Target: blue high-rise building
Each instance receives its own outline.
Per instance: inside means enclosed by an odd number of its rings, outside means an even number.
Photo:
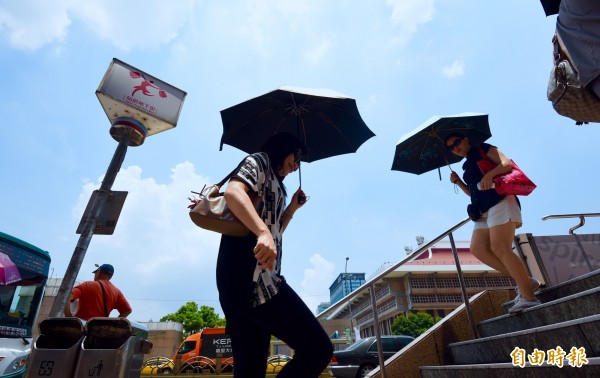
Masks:
[[[365,277],[365,273],[341,273],[336,279],[330,287],[330,300],[331,304],[334,304],[344,297],[358,288],[366,282]]]

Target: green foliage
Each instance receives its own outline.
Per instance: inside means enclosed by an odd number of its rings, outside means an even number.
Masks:
[[[407,335],[417,337],[425,332],[435,324],[441,320],[441,317],[434,317],[427,313],[420,312],[415,314],[413,313],[409,314],[408,317],[402,316],[397,317],[392,325],[392,334],[399,335]]]
[[[183,327],[184,338],[191,334],[198,332],[204,328],[211,327],[224,327],[226,323],[225,319],[219,317],[219,316],[211,306],[201,306],[200,310],[195,302],[188,302],[178,309],[175,313],[169,314],[161,318],[160,321],[172,321],[182,323]]]

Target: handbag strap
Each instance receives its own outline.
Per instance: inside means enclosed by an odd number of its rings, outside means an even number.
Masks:
[[[553,47],[554,45],[553,53],[555,65],[557,65],[562,60],[567,60],[570,64],[572,69],[576,72],[576,68],[574,66],[570,55],[558,33],[555,33],[552,39]]]
[[[478,146],[478,150],[482,159],[490,160],[485,152],[481,146]]]
[[[108,317],[109,315],[109,313],[107,309],[106,300],[106,296],[104,287],[101,283],[100,281],[96,281],[98,282],[100,286],[102,291],[103,303],[105,317]]]
[[[229,174],[218,183],[214,185],[220,188],[232,177],[233,177],[236,171],[240,168],[244,161],[243,161],[239,163],[237,167],[232,170]],[[266,175],[269,175],[270,171],[270,159],[267,159],[268,164],[267,166]]]

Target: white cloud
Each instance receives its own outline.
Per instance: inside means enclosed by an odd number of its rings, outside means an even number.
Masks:
[[[304,278],[301,283],[302,291],[299,295],[301,296],[311,311],[316,312],[317,306],[322,302],[329,301],[329,294],[328,289],[334,279],[333,275],[334,275],[335,264],[328,261],[319,254],[315,254],[309,259],[311,267],[304,270]]]
[[[305,55],[310,64],[314,66],[318,66],[323,59],[331,48],[331,43],[328,38],[324,38],[320,43],[313,48],[307,51]]]
[[[46,44],[56,42],[61,42],[65,40],[67,36],[67,30],[71,22],[68,13],[68,0],[46,1],[21,0],[17,1],[5,1],[0,7],[0,31],[3,35],[6,30],[10,44],[19,49],[34,51]]]
[[[159,320],[161,316],[174,312],[188,300],[213,307],[222,317],[215,280],[215,270],[220,238],[219,234],[199,229],[190,221],[187,207],[190,190],[198,190],[205,184],[210,184],[211,180],[196,172],[194,164],[185,161],[172,168],[168,183],[161,183],[150,177],[144,177],[142,167],[130,166],[120,170],[113,186],[112,191],[126,190],[128,194],[113,235],[96,235],[90,244],[78,279],[83,280],[91,279],[93,264],[111,263],[116,267],[113,281],[131,302],[133,309],[131,319],[137,321]],[[314,313],[318,304],[329,300],[328,288],[333,280],[335,265],[318,254],[313,254],[309,261],[310,266],[305,271],[299,294]],[[77,206],[72,213],[74,218],[79,220],[93,191],[100,187],[103,177],[95,181],[84,183]]]
[[[400,28],[400,34],[397,38],[399,42],[406,42],[417,30],[418,26],[431,21],[435,12],[434,0],[386,0],[386,4],[392,8],[392,13],[391,17],[392,23]]]
[[[120,170],[112,189],[116,191],[126,188],[128,193],[113,236],[98,235],[93,237],[79,279],[85,280],[91,278],[88,274],[94,263],[112,263],[115,267],[114,281],[134,306],[132,320],[146,321],[150,318],[157,320],[157,313],[162,316],[175,311],[188,300],[213,307],[220,312],[215,281],[215,267],[220,235],[197,228],[189,219],[187,207],[190,190],[198,190],[210,180],[196,173],[193,163],[185,162],[176,165],[172,170],[169,183],[158,183],[155,179],[144,177],[141,167],[131,166]],[[73,212],[74,217],[80,218],[93,190],[99,188],[102,178],[96,182],[84,184],[78,205]]]
[[[456,60],[452,64],[448,66],[444,66],[442,70],[443,75],[447,78],[452,78],[456,77],[461,76],[464,74],[464,62]]]
[[[309,11],[311,10],[306,3],[289,0],[250,0],[246,2],[243,12],[240,16],[240,26],[238,30],[245,39],[249,40],[253,47],[264,56],[268,57],[272,55],[272,51],[276,42],[280,40],[283,36],[287,36],[289,42],[290,34],[302,33],[306,29],[306,25],[300,26],[310,21]]]
[[[63,0],[47,1],[31,0],[7,1],[0,8],[0,30],[7,29],[8,39],[15,48],[27,50],[35,50],[47,44],[64,41],[67,37],[69,27],[72,21],[79,22],[96,34],[101,40],[105,40],[124,50],[135,48],[153,48],[170,41],[176,36],[178,31],[187,21],[191,15],[194,7],[194,0],[179,0],[176,6],[169,2],[158,0],[147,0],[142,3],[114,0],[79,1]]]

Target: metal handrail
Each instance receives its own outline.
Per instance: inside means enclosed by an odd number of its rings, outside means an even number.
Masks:
[[[478,338],[477,331],[469,303],[466,287],[459,260],[457,251],[452,233],[470,221],[470,218],[465,218],[454,226],[409,255],[399,262],[382,271],[360,287],[347,295],[341,299],[336,303],[317,315],[317,318],[324,318],[333,315],[335,311],[343,307],[349,306],[351,300],[367,291],[371,298],[374,326],[378,349],[378,357],[380,369],[383,378],[387,378],[384,366],[383,351],[375,295],[375,283],[404,264],[415,259],[447,236],[449,237],[452,250],[456,264],[459,281],[467,315],[473,338],[474,339]]]
[[[569,214],[553,215],[549,215],[542,218],[543,221],[551,219],[577,218],[581,219],[580,220],[580,223],[577,225],[569,229],[569,234],[574,235],[574,230],[575,230],[581,227],[585,224],[585,217],[599,217],[600,213],[583,213],[579,214]]]

